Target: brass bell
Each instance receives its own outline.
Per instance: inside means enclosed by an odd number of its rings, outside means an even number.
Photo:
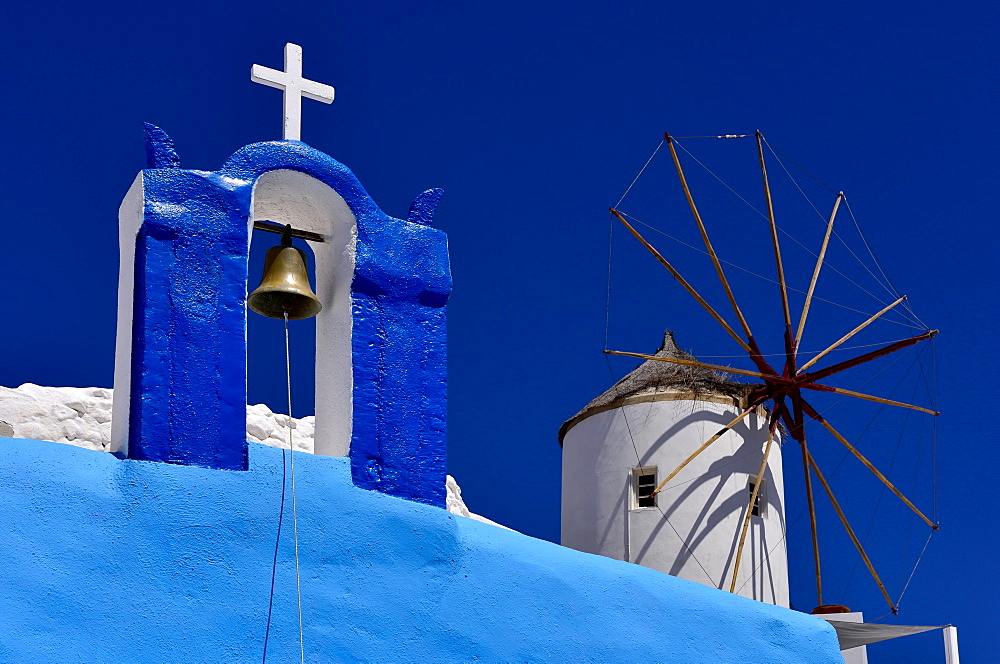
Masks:
[[[291,227],[287,226],[280,245],[269,249],[266,254],[263,275],[260,285],[248,298],[247,303],[250,309],[262,315],[283,320],[286,311],[290,320],[304,319],[316,316],[322,309],[322,304],[311,288],[307,271],[305,252],[292,246],[290,233]]]

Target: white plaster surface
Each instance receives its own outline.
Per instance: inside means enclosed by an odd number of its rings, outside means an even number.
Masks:
[[[657,484],[716,432],[741,412],[736,406],[684,398],[632,404],[592,414],[569,429],[564,438],[562,482],[562,544],[575,549],[635,563],[716,588],[729,590],[742,522],[749,501],[748,476],[758,473],[767,437],[766,419],[755,413],[721,437],[670,481],[657,498],[659,507],[633,508],[632,468],[657,466]],[[764,517],[752,517],[737,581],[737,594],[788,607],[788,576],[784,532],[785,518],[780,444],[771,445],[766,476]]]
[[[351,286],[355,265],[357,221],[343,198],[327,185],[312,177],[296,171],[282,170],[269,171],[260,176],[254,185],[249,228],[255,220],[266,220],[322,235],[325,242],[310,244],[315,262],[316,286],[315,291],[323,307],[316,320],[315,395],[316,430],[318,443],[315,453],[331,456],[346,456],[349,450],[353,417],[352,320]]]
[[[144,190],[143,173],[139,172],[121,204],[119,210],[119,252],[118,313],[117,318],[114,387],[127,394],[131,385],[131,370],[134,282],[134,266],[136,237],[143,222],[144,210]],[[130,399],[119,399],[114,406],[114,421],[119,424],[109,428],[110,446],[105,451],[127,454],[127,445]]]
[[[467,517],[478,521],[510,530],[512,530],[483,516],[470,512],[463,500],[460,487],[453,476],[447,474],[446,485],[447,492],[446,499],[446,507],[448,511],[454,514]]]
[[[946,626],[943,631],[944,644],[945,650],[946,664],[960,664],[959,650],[958,645],[957,627],[953,626]]]
[[[0,437],[7,437],[51,441],[103,452],[114,452],[112,441],[113,389],[104,388],[48,387],[26,383],[16,388],[0,387]],[[272,412],[265,404],[247,405],[247,436],[250,441],[288,449],[288,415]],[[448,474],[446,484],[446,505],[449,512],[500,527],[507,528],[470,511],[462,498],[461,489],[454,478]],[[314,417],[310,416],[294,420],[293,441],[296,451],[313,453]]]

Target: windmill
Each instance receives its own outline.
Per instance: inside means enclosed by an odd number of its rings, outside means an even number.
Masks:
[[[764,354],[736,298],[687,181],[677,149],[678,141],[667,133],[657,150],[666,145],[705,249],[739,326],[737,331],[663,255],[641,235],[629,215],[619,209],[621,203],[609,210],[613,218],[623,225],[740,347],[755,367],[754,371],[712,364],[689,357],[660,353],[654,355],[606,349],[605,353],[733,374],[763,381],[748,393],[740,413],[695,449],[648,494],[654,496],[665,489],[670,481],[728,432],[761,407],[766,405],[768,434],[758,476],[763,476],[778,428],[783,427],[801,450],[815,569],[818,613],[843,610],[839,605],[824,605],[814,479],[822,488],[893,614],[898,610],[856,532],[852,528],[827,479],[810,451],[808,433],[815,426],[821,426],[934,532],[939,526],[909,499],[810,402],[813,393],[822,392],[938,416],[936,410],[835,386],[826,381],[842,372],[932,339],[938,331],[929,329],[835,363],[821,363],[826,357],[873,323],[906,302],[906,296],[900,296],[826,348],[808,358],[800,357],[800,346],[838,212],[845,198],[842,192],[837,194],[827,221],[825,233],[797,321],[793,319],[764,150],[766,142],[759,131],[752,135],[756,141],[783,320],[783,352],[777,361]],[[742,519],[729,590],[734,593],[751,516],[760,488],[760,482],[751,491]],[[751,135],[728,135],[715,138],[745,138]]]

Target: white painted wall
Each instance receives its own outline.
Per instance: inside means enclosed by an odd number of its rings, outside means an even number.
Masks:
[[[953,626],[946,626],[943,631],[943,635],[945,651],[946,664],[960,664],[959,650],[958,645],[957,627]]]
[[[249,227],[255,220],[266,220],[323,235],[325,243],[309,243],[315,259],[315,291],[324,308],[316,318],[315,398],[316,453],[332,456],[348,456],[352,429],[353,403],[351,284],[354,276],[357,230],[356,219],[344,199],[331,188],[313,177],[292,170],[275,170],[264,174],[257,180],[253,192]]]
[[[867,646],[859,646],[841,651],[846,664],[868,664],[867,651]],[[852,612],[848,613],[818,614],[815,616],[831,622],[839,621],[857,623],[864,623],[863,612]]]
[[[142,224],[144,215],[144,194],[143,173],[139,172],[119,207],[119,250],[120,254],[114,383],[114,388],[121,397],[114,400],[109,452],[127,455],[130,405],[132,338],[135,252],[136,238]]]
[[[632,468],[657,465],[659,482],[741,410],[734,405],[695,400],[690,393],[660,391],[656,397],[664,400],[639,402],[592,414],[569,429],[563,440],[562,501],[562,544],[575,549],[635,563],[716,588],[729,589],[742,520],[749,501],[748,477],[758,472],[767,435],[766,418],[753,413],[694,460],[658,496],[658,508],[631,508]],[[769,455],[764,517],[752,517],[737,584],[739,595],[788,607],[787,556],[784,537],[785,518],[780,444],[774,444]]]

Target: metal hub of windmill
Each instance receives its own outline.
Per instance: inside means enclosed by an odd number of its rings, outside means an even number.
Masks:
[[[881,472],[810,404],[804,395],[813,392],[825,392],[938,415],[938,411],[829,385],[825,381],[839,373],[931,339],[939,331],[930,330],[822,368],[812,368],[821,360],[871,324],[904,302],[905,296],[899,298],[844,335],[836,342],[801,364],[798,351],[839,208],[844,198],[842,191],[837,195],[797,324],[793,327],[784,268],[764,154],[764,138],[758,130],[756,138],[783,315],[784,364],[776,367],[765,358],[734,295],[687,182],[676,148],[676,140],[666,133],[663,141],[669,148],[680,183],[704,244],[742,332],[738,333],[698,292],[661,253],[649,243],[619,209],[611,208],[612,217],[622,223],[692,297],[710,314],[747,354],[757,371],[745,370],[686,359],[610,350],[604,353],[704,368],[759,379],[764,383],[751,391],[741,413],[699,447],[657,486],[653,494],[658,493],[687,465],[727,432],[763,404],[770,410],[768,440],[763,452],[760,474],[764,472],[776,429],[781,423],[801,449],[815,563],[818,606],[813,613],[845,612],[847,607],[823,604],[813,478],[819,481],[849,536],[893,613],[897,613],[898,605],[892,599],[809,449],[806,423],[815,422],[824,428],[932,529],[936,531],[939,527],[920,510]],[[753,504],[759,487],[755,487],[747,505],[740,535],[730,591],[734,591]],[[746,135],[725,135],[716,138],[742,138]]]

